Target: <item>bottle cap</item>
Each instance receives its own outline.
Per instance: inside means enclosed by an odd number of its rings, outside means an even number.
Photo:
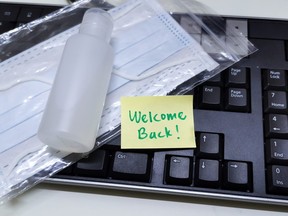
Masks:
[[[109,13],[101,9],[97,8],[90,8],[85,12],[80,28],[79,32],[86,34],[87,34],[101,38],[108,42],[110,40],[113,28],[113,22],[112,18]]]

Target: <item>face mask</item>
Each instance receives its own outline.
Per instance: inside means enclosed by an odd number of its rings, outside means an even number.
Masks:
[[[115,51],[115,62],[100,126],[98,136],[102,135],[116,128],[120,123],[120,96],[165,95],[183,82],[205,70],[212,70],[219,65],[201,48],[201,46],[193,39],[153,0],[133,0],[109,11],[114,19],[114,30],[112,38],[112,44]],[[45,152],[47,148],[39,141],[36,135],[42,115],[64,46],[67,39],[78,31],[78,25],[17,55],[0,64],[0,144],[0,170],[13,170],[15,165],[27,162],[27,158],[22,155],[27,155],[39,148]],[[15,163],[7,164],[7,156],[13,151],[18,152],[18,157],[14,158]],[[26,175],[31,175],[38,169],[41,163],[31,169]],[[47,157],[43,154],[40,159],[50,161],[51,155]],[[5,172],[12,176],[12,171]]]
[[[120,10],[111,11],[112,16],[115,17],[115,26],[112,40],[112,44],[116,54],[113,74],[110,83],[109,93],[107,97],[102,117],[98,135],[101,135],[108,131],[113,130],[116,126],[120,124],[120,107],[119,98],[122,96],[165,95],[177,86],[188,79],[205,70],[213,70],[218,64],[204,52],[201,46],[193,39],[154,1],[141,1],[135,0],[123,5],[122,9],[125,13]],[[144,10],[145,12],[145,17],[140,15]],[[139,17],[139,19],[134,19],[131,17]]]
[[[164,69],[192,60],[197,60],[205,64],[206,69],[210,70],[215,68],[216,64],[202,49],[197,42],[190,37],[155,1],[145,1],[135,0],[123,5],[119,9],[109,11],[114,18],[114,32],[112,36],[112,43],[115,53],[114,69],[113,73],[119,77],[112,77],[112,82],[110,86],[110,90],[116,89],[120,83],[124,84],[131,80],[141,80],[155,74]],[[180,52],[186,49],[186,52]],[[125,79],[119,79],[120,76]]]

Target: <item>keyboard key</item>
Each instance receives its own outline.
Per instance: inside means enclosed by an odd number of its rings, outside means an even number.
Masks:
[[[240,33],[246,37],[248,36],[248,22],[246,20],[234,18],[227,18],[226,21],[226,32],[228,35],[235,36],[239,36]],[[236,32],[234,31],[235,29],[236,31]]]
[[[197,157],[206,158],[214,158],[218,159],[222,158],[223,154],[223,144],[219,134],[207,133],[200,133],[198,138],[197,153]]]
[[[240,36],[231,36],[226,38],[225,44],[228,49],[233,50],[238,55],[242,57],[249,58],[249,52],[250,48],[249,47],[250,45],[248,41],[244,41],[242,40],[242,36],[238,35]]]
[[[288,163],[288,140],[278,139],[269,139],[267,140],[266,141],[266,159],[267,163],[282,164],[284,165]]]
[[[42,16],[40,17],[45,16],[59,9],[59,7],[47,7],[49,8],[44,8],[43,7],[42,12],[40,16]]]
[[[287,62],[288,60],[288,40],[286,40],[285,43],[285,56]]]
[[[1,34],[10,30],[11,30],[16,27],[16,22],[10,22],[0,21],[0,34]]]
[[[166,175],[166,183],[170,184],[181,185],[191,185],[192,181],[192,175],[193,171],[192,160],[190,157],[174,156],[170,156],[167,158]]]
[[[17,17],[20,10],[20,7],[16,6],[1,6],[0,9],[0,21],[4,21],[15,22],[17,21]]]
[[[24,22],[17,22],[16,27],[20,27],[28,23]]]
[[[277,114],[269,114],[264,117],[265,125],[265,133],[266,137],[283,138],[288,138],[288,117],[287,115]]]
[[[283,91],[275,91],[269,90],[271,91],[266,91],[264,95],[264,112],[269,113],[281,113],[285,114],[288,113],[287,104],[287,93]]]
[[[267,183],[268,183],[267,187],[268,193],[277,194],[281,194],[288,195],[288,166],[274,165],[270,166],[268,166],[267,171]]]
[[[249,37],[252,38],[272,39],[273,40],[279,39],[288,40],[288,33],[287,22],[279,21],[274,21],[268,20],[270,21],[265,21],[262,19],[252,19],[254,20],[249,20]],[[267,52],[266,54],[268,58],[271,57],[271,52]],[[270,42],[265,44],[270,45],[274,42],[269,41]],[[264,63],[262,59],[262,62],[265,66],[265,61]],[[277,52],[280,54],[280,51]]]
[[[223,84],[222,78],[223,74],[222,76],[223,73],[218,73],[218,74],[214,76],[205,82],[206,84],[214,86],[216,85],[218,86],[222,86]]]
[[[151,160],[151,159],[148,154],[144,153],[136,153],[126,152],[116,151],[115,154],[112,169],[111,177],[115,179],[119,179],[137,181],[141,181],[148,182],[150,178]]]
[[[189,34],[201,34],[202,31],[200,25],[198,25],[196,21],[195,21],[188,15],[184,16],[181,16],[180,20],[180,24],[183,29]]]
[[[228,70],[227,78],[226,83],[227,86],[231,87],[239,87],[248,88],[249,86],[248,78],[247,69],[243,67],[230,67]]]
[[[208,16],[203,16],[202,19],[203,22],[210,30],[211,31],[218,36],[221,36],[223,33],[223,29],[226,29],[226,20],[221,17],[213,16],[213,18]]]
[[[226,161],[224,164],[224,174],[223,187],[226,189],[244,191],[250,191],[251,193],[252,183],[252,173],[251,164],[246,162],[232,161]]]
[[[31,7],[33,8],[26,7],[22,7],[24,8],[21,8],[17,21],[21,23],[27,23],[32,21],[38,18],[40,18],[42,11],[42,9],[40,8]]]
[[[286,73],[284,70],[280,70],[268,69],[267,70],[263,70],[263,89],[268,90],[273,90],[271,89],[278,90],[286,90],[287,88],[286,77]]]
[[[220,185],[221,180],[220,179],[220,163],[218,160],[202,159],[201,159],[196,162],[195,185],[196,186],[205,187],[218,188]]]
[[[86,158],[81,159],[80,161],[76,163],[75,170],[76,175],[82,176],[95,177],[104,177],[107,175],[108,163],[108,155],[106,151],[104,150],[97,150],[93,152]]]
[[[247,90],[243,88],[229,88],[227,91],[227,97],[226,110],[235,111],[249,112],[248,95]]]
[[[57,173],[57,175],[68,175],[68,176],[72,175],[73,171],[73,165],[71,165],[69,166]]]
[[[203,48],[207,53],[215,58],[221,58],[222,55],[221,54],[222,49],[215,41],[213,37],[209,35],[204,33],[205,34],[201,34],[201,40],[200,42]],[[219,40],[223,43],[225,43],[226,37],[224,35],[220,35],[222,36],[219,36]]]
[[[200,91],[200,95],[201,93],[199,106],[200,108],[213,109],[221,109],[222,105],[222,99],[221,92],[221,88],[217,86],[203,86]]]

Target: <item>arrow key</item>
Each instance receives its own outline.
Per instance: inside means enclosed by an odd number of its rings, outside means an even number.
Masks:
[[[204,159],[200,159],[196,161],[195,174],[195,186],[204,187],[214,188],[218,188],[220,186],[221,178],[221,170],[220,165],[221,167],[220,161],[216,160]]]
[[[223,139],[221,135],[220,134],[212,133],[200,133],[198,137],[197,138],[197,150],[196,150],[198,158],[221,159],[223,155]]]
[[[192,181],[193,166],[192,165],[192,158],[183,156],[168,156],[166,162],[166,183],[168,184],[181,185],[191,185]]]
[[[252,164],[248,162],[230,161],[226,161],[224,164],[224,172],[223,187],[226,189],[242,191],[252,191]]]

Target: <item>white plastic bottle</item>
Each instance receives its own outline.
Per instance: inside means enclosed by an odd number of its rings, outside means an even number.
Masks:
[[[113,65],[113,51],[109,43],[111,36],[113,27],[113,23],[112,19],[108,13],[100,9],[92,8],[85,13],[78,34],[72,36],[67,40],[62,57],[54,82],[40,125],[38,132],[38,136],[41,141],[51,147],[62,151],[80,153],[87,152],[93,149],[97,135],[99,125],[108,88]]]

